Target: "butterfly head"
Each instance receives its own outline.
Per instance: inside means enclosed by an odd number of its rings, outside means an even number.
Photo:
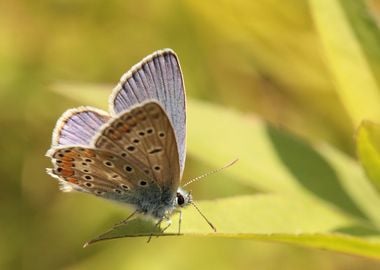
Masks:
[[[178,188],[176,195],[175,206],[184,207],[191,203],[192,203],[192,197],[191,192],[188,192],[181,188]]]

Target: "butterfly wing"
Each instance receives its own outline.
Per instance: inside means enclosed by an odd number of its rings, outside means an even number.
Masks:
[[[173,129],[169,120],[162,107],[157,102],[148,102],[134,107],[129,111],[123,113],[104,124],[93,139],[90,146],[66,146],[54,147],[48,151],[48,155],[52,160],[54,167],[47,172],[60,181],[64,191],[76,190],[89,193],[106,198],[137,205],[148,202],[152,205],[158,204],[164,191],[173,197],[179,185],[179,163],[177,146]]]
[[[154,101],[150,101],[134,107],[130,110],[121,113],[105,125],[98,136],[94,138],[93,145],[97,148],[113,152],[123,157],[128,157],[134,160],[134,165],[140,168],[145,173],[151,176],[158,185],[163,189],[175,192],[179,186],[180,174],[179,159],[175,134],[169,119],[161,105]]]
[[[101,110],[95,108],[89,107],[81,107],[68,110],[59,118],[53,132],[52,147],[60,145],[89,145],[92,139],[101,126],[105,124],[110,118],[109,114]]]
[[[178,146],[178,152],[180,167],[180,174],[182,177],[185,161],[186,141],[186,115],[185,96],[183,78],[178,58],[174,52],[168,48],[154,53],[146,57],[139,63],[131,68],[127,73],[123,75],[119,83],[115,88],[110,98],[110,108],[111,114],[118,114],[129,109],[137,104],[150,100],[157,100],[167,113],[173,128]]]

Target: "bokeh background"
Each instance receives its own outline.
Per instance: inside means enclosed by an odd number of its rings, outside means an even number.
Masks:
[[[0,2],[0,166],[1,177],[0,200],[0,269],[205,269],[379,269],[380,263],[367,258],[283,244],[246,240],[193,237],[171,237],[155,239],[148,246],[142,238],[124,239],[106,242],[82,250],[82,243],[120,219],[120,206],[81,194],[64,194],[59,192],[56,182],[44,173],[50,163],[44,155],[50,144],[52,130],[57,119],[66,109],[84,104],[56,92],[57,85],[94,85],[106,93],[110,92],[122,74],[146,55],[158,49],[169,47],[175,50],[179,56],[184,74],[188,98],[219,105],[230,110],[235,110],[248,116],[255,115],[309,143],[327,143],[355,159],[355,147],[353,136],[357,122],[352,120],[337,89],[337,82],[326,62],[326,58],[311,1],[301,0],[178,1],[174,0],[148,1],[21,0]],[[368,41],[367,53],[374,73],[379,73],[377,13],[378,1],[348,1],[350,9],[344,15],[354,13],[348,23],[365,27],[356,38]],[[197,201],[234,196],[238,194],[252,194],[256,191],[238,183],[226,172],[192,186]],[[190,178],[215,167],[190,155],[187,161],[185,177]],[[340,23],[332,16],[331,25]]]

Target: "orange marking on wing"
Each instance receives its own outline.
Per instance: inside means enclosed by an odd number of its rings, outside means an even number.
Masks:
[[[70,157],[65,155],[65,156],[61,158],[62,161],[67,162],[74,161],[74,158]]]
[[[67,181],[74,184],[78,184],[78,180],[77,179],[72,177],[69,177],[65,179],[67,180]]]
[[[76,156],[76,152],[72,151],[71,152],[65,153],[64,152],[64,157],[71,157],[72,158]]]
[[[84,156],[87,157],[95,157],[96,156],[94,152],[95,151],[89,150],[91,149],[86,149],[83,153]]]
[[[121,139],[121,135],[117,130],[113,129],[112,132],[108,132],[108,134],[107,134],[111,139],[115,140],[119,140]]]
[[[59,173],[64,177],[69,177],[73,175],[74,175],[74,170],[65,168],[62,168],[61,172]]]
[[[122,125],[121,123],[117,125],[116,128],[119,132],[124,133],[124,132],[128,132],[130,129],[129,125],[125,123],[123,124]]]
[[[73,164],[71,161],[67,161],[63,160],[63,162],[61,164],[62,167],[70,167],[68,168],[72,167],[72,163]]]

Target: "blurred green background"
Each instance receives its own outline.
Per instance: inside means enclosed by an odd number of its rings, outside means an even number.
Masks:
[[[363,118],[380,123],[380,93],[377,85],[380,79],[380,38],[378,24],[379,1],[296,0],[180,1],[171,0],[155,1],[96,0],[90,1],[55,0],[49,1],[0,1],[0,151],[0,169],[1,175],[0,204],[1,214],[0,269],[203,269],[211,267],[221,269],[379,269],[380,262],[364,257],[283,244],[233,238],[195,237],[163,237],[146,244],[142,237],[109,241],[82,249],[82,243],[127,215],[128,209],[82,194],[63,194],[58,189],[57,183],[44,173],[50,162],[44,155],[50,144],[52,130],[58,117],[68,108],[88,104],[93,96],[82,99],[81,88],[89,87],[101,97],[106,97],[124,72],[148,54],[158,49],[170,47],[175,50],[181,61],[189,103],[189,112],[200,112],[196,104],[214,104],[228,113],[235,110],[244,119],[262,119],[277,130],[290,132],[292,137],[273,142],[286,154],[275,156],[291,173],[294,166],[287,158],[294,153],[306,153],[302,145],[327,145],[349,159],[347,167],[357,166],[354,133]],[[185,175],[186,179],[222,165],[237,156],[241,158],[243,173],[249,174],[250,162],[245,164],[243,156],[252,156],[259,161],[262,153],[249,148],[243,153],[218,147],[213,154],[190,142],[197,141],[198,128],[210,129],[221,124],[202,117],[193,118],[188,137],[190,148]],[[272,190],[261,184],[260,174],[252,175],[256,182],[235,181],[235,175],[225,171],[191,187],[196,200],[232,198],[242,195],[253,195]],[[302,164],[306,169],[299,177],[310,177],[320,169],[311,159],[304,159]],[[267,185],[278,191],[282,178],[272,177]],[[238,141],[243,134],[237,132],[226,138],[227,149],[230,140]],[[337,208],[351,208],[344,197]],[[262,170],[272,171],[273,167],[264,160]],[[297,150],[292,148],[292,140],[303,142]],[[378,223],[369,222],[378,236]],[[278,215],[268,207],[267,217]],[[321,197],[330,187],[321,186]],[[63,95],[62,85],[72,88]],[[222,211],[229,217],[229,207]],[[220,152],[225,159],[216,159]],[[101,99],[104,108],[108,100]],[[205,143],[213,139],[205,136]]]

